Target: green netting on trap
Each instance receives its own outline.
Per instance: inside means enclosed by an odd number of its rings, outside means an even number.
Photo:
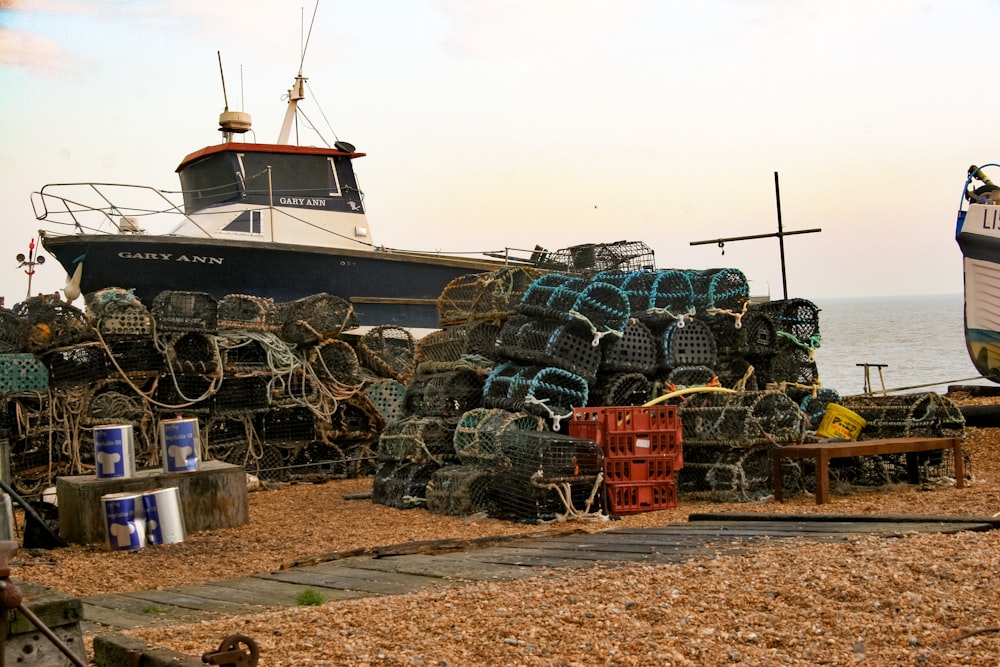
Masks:
[[[435,463],[418,463],[394,461],[384,461],[379,464],[374,473],[373,480],[372,502],[398,509],[409,509],[426,506],[426,490],[433,473],[442,466]]]
[[[167,332],[192,332],[213,333],[217,331],[218,313],[218,302],[210,294],[202,292],[168,290],[157,294],[150,309],[158,331]]]
[[[394,325],[380,325],[365,333],[358,342],[357,351],[359,359],[365,367],[383,377],[389,377],[405,383],[415,369],[415,341],[407,329]]]
[[[449,371],[427,374],[420,374],[414,377],[408,386],[404,406],[406,414],[447,419],[453,422],[467,411],[482,406],[485,377],[478,369],[462,366]]]
[[[448,326],[487,321],[497,321],[513,315],[515,310],[529,284],[542,275],[542,271],[530,268],[512,267],[505,267],[491,272],[461,276],[453,280],[446,285],[437,302],[440,326]]]
[[[488,468],[509,467],[510,461],[497,459],[500,454],[500,438],[509,429],[540,431],[546,430],[545,421],[539,417],[522,412],[513,412],[502,409],[476,408],[463,414],[459,420],[454,432],[453,445],[460,462],[464,465],[476,465]]]
[[[602,356],[600,347],[596,342],[590,329],[585,323],[573,321],[564,322],[517,316],[506,321],[501,330],[498,343],[498,353],[501,358],[521,362],[525,364],[557,367],[578,375],[591,382],[595,379]]]
[[[41,356],[43,362],[49,370],[49,384],[51,388],[74,386],[85,386],[105,379],[109,372],[109,363],[108,356],[104,348],[98,344],[90,343],[64,348],[48,352]]]
[[[597,406],[620,406],[641,405],[647,402],[650,398],[652,383],[648,377],[640,373],[618,373],[602,374],[591,389],[588,400],[590,405]]]
[[[689,271],[670,269],[668,270],[624,272],[605,272],[594,276],[593,280],[612,284],[623,290],[629,301],[632,316],[646,323],[665,323],[695,313],[695,295]]]
[[[690,500],[709,500],[719,502],[739,502],[763,499],[773,494],[770,478],[770,446],[733,447],[725,446],[700,446],[692,447],[686,442],[684,468],[677,472],[678,490]],[[787,490],[801,489],[802,479],[797,467],[794,471],[788,470],[784,479],[788,480]]]
[[[278,305],[270,298],[249,295],[231,294],[222,298],[218,303],[218,329],[223,330],[231,329],[275,332],[280,331],[281,325]]]
[[[387,425],[379,437],[377,454],[380,461],[408,461],[418,463],[424,463],[432,461],[441,465],[457,462],[453,444],[455,429],[442,419],[429,417],[416,417],[412,416]]]
[[[538,265],[543,268],[562,272],[587,276],[606,271],[636,271],[653,269],[655,265],[654,251],[644,242],[619,241],[610,243],[590,244],[583,244],[548,252],[544,258],[539,258]]]
[[[656,371],[659,352],[657,342],[651,330],[643,323],[635,319],[631,319],[620,337],[612,337],[603,341],[600,370],[605,371],[646,373],[650,374]]]
[[[320,293],[278,305],[278,318],[281,323],[279,335],[282,340],[299,345],[310,344],[341,333],[345,330],[355,328],[360,324],[352,305],[340,297],[326,293]]]
[[[860,440],[899,437],[965,437],[965,420],[958,406],[945,396],[929,392],[886,396],[866,395],[846,396],[838,403],[864,418],[866,423],[859,436]]]
[[[398,381],[390,378],[380,378],[366,383],[364,391],[369,399],[388,424],[403,418],[405,414],[403,407],[406,395],[406,386]]]
[[[695,294],[695,307],[698,315],[712,314],[716,311],[730,312],[734,314],[741,313],[744,306],[749,300],[749,286],[745,275],[740,270],[733,268],[719,268],[715,269],[688,271]]]
[[[487,379],[484,389],[484,407],[502,408],[516,412],[523,411],[536,415],[554,419],[553,429],[557,427],[558,422],[572,414],[572,408],[586,406],[590,385],[579,376],[559,368],[518,365],[514,362],[505,362],[494,369]]]
[[[15,315],[25,323],[24,336],[24,350],[28,352],[41,352],[59,347],[68,346],[96,339],[96,333],[85,314],[80,310],[54,296],[36,296],[24,300],[12,309]]]
[[[517,307],[518,313],[537,318],[568,322],[579,320],[586,322],[594,333],[601,335],[606,333],[619,334],[624,331],[630,316],[630,309],[627,297],[621,289],[606,283],[588,281],[584,279],[560,274],[548,274],[531,283]]]
[[[787,338],[799,346],[811,349],[820,348],[820,341],[819,310],[814,303],[805,299],[790,299],[751,304],[748,310],[748,316],[751,312],[761,315],[772,323],[778,337]]]
[[[705,323],[697,319],[688,319],[671,322],[658,337],[660,353],[659,362],[661,368],[667,370],[682,366],[700,365],[714,367],[718,360],[716,341],[711,328]]]
[[[118,288],[107,288],[87,295],[85,299],[87,315],[105,340],[124,339],[151,336],[153,328],[152,315],[147,308],[131,291]]]
[[[354,348],[344,340],[329,338],[322,341],[314,347],[310,356],[310,362],[320,378],[343,389],[358,389],[363,381],[360,362]]]
[[[602,509],[599,491],[603,485],[604,454],[595,441],[550,432],[530,431],[508,428],[500,438],[500,456],[510,462],[510,466],[495,470],[496,497],[495,517],[530,522],[561,520],[599,515]]]
[[[494,472],[475,465],[454,465],[441,468],[433,473],[426,487],[426,507],[428,511],[435,514],[455,516],[468,516],[481,513],[492,514],[496,513],[493,497],[496,485],[493,479]]]
[[[799,406],[781,391],[755,391],[754,392],[700,393],[689,394],[679,410],[683,428],[683,439],[686,452],[699,446],[712,446],[749,447],[762,444],[781,445],[801,442],[804,436],[805,422]]]

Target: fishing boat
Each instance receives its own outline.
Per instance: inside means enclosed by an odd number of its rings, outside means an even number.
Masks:
[[[437,327],[436,300],[448,283],[459,276],[490,271],[509,264],[531,262],[531,252],[520,258],[507,249],[469,256],[395,250],[376,245],[352,163],[366,154],[339,140],[325,146],[296,146],[289,141],[301,100],[305,98],[305,79],[300,72],[289,91],[285,118],[276,143],[250,143],[239,140],[251,129],[250,114],[225,110],[218,119],[223,143],[202,148],[184,157],[177,168],[181,189],[178,194],[141,186],[105,183],[49,184],[31,195],[35,216],[49,227],[39,232],[41,245],[67,270],[66,296],[71,300],[109,287],[129,289],[147,306],[163,290],[205,292],[218,299],[230,294],[254,295],[284,302],[323,292],[349,300],[363,325],[393,324],[412,327]],[[166,215],[174,218],[165,226],[161,219]],[[159,224],[163,232],[149,231]]]
[[[956,238],[963,255],[965,303],[965,334],[968,351],[977,371],[988,378],[1000,383],[1000,186],[995,185],[983,171],[984,167],[1000,167],[996,164],[987,164],[982,167],[970,166],[963,190],[962,202],[959,208],[956,231]]]

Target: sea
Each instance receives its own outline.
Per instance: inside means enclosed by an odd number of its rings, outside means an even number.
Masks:
[[[991,381],[981,377],[969,358],[964,337],[964,299],[962,294],[820,299],[810,299],[819,309],[820,346],[815,352],[818,375],[823,387],[835,389],[842,396],[863,393],[865,386],[865,369],[858,364],[872,364],[869,371],[872,388],[879,391],[883,384],[887,390],[946,393],[949,385],[964,384],[994,385]],[[875,364],[884,364],[881,380]]]

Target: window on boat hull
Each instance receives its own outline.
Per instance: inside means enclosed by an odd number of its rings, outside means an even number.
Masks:
[[[223,228],[221,231],[231,233],[258,235],[262,234],[261,213],[259,210],[248,210],[243,212],[235,219]]]

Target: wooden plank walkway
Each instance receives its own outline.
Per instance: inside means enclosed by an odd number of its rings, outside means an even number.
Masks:
[[[246,615],[296,604],[297,595],[310,588],[328,601],[407,593],[425,589],[461,585],[467,581],[504,581],[543,575],[541,568],[586,568],[631,562],[676,563],[693,558],[752,550],[759,541],[794,537],[817,541],[843,541],[860,534],[893,537],[916,533],[950,533],[967,530],[982,531],[1000,528],[1000,519],[969,519],[958,517],[868,517],[821,515],[729,514],[691,514],[689,522],[651,529],[614,529],[601,532],[525,538],[480,547],[476,545],[443,553],[440,548],[423,553],[381,554],[357,556],[258,575],[166,590],[83,597],[84,630],[97,631],[190,623],[230,615]]]

